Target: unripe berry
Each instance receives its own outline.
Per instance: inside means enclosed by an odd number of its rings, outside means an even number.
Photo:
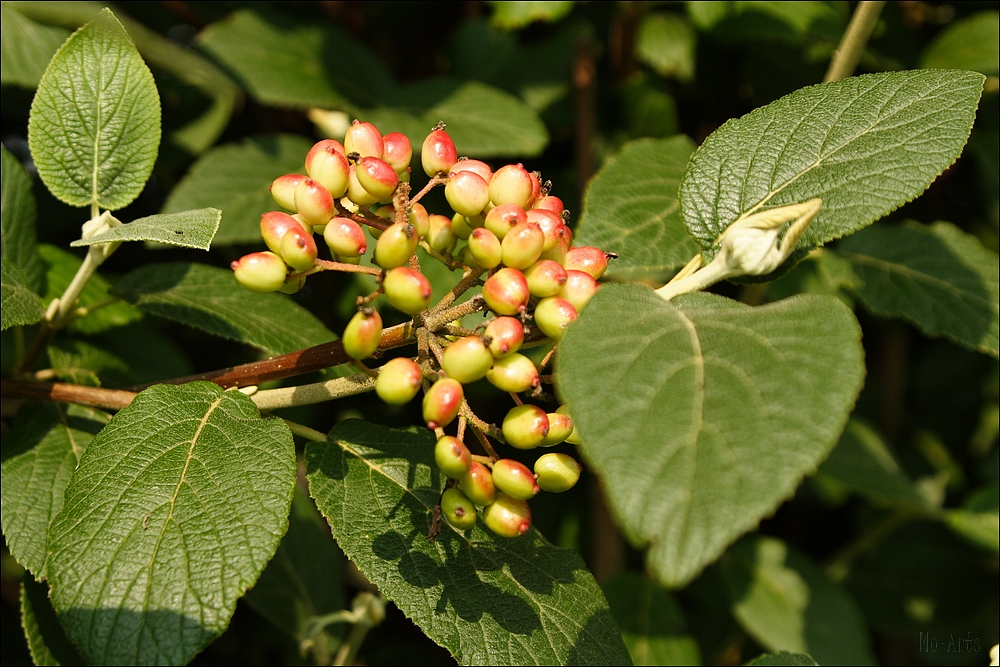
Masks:
[[[279,211],[271,211],[262,215],[260,223],[261,236],[265,243],[272,252],[280,253],[281,240],[289,230],[296,230],[303,234],[307,233],[306,227],[298,220],[290,215]]]
[[[543,252],[553,249],[568,229],[560,217],[550,211],[543,209],[532,209],[526,212],[527,221],[537,224],[542,231],[544,240],[543,243]]]
[[[280,253],[286,264],[298,271],[305,271],[312,268],[318,254],[317,247],[312,233],[293,228],[288,230],[282,238],[280,245]]]
[[[559,263],[552,260],[538,260],[524,271],[525,277],[528,283],[530,292],[533,296],[541,298],[558,295],[566,283],[567,277],[567,272]]]
[[[501,243],[494,233],[485,228],[472,229],[468,241],[468,249],[477,265],[488,270],[500,265],[503,253]]]
[[[473,462],[470,452],[461,440],[453,436],[446,435],[438,439],[435,448],[435,461],[439,469],[448,477],[454,479],[460,479],[468,473]]]
[[[305,180],[308,176],[301,174],[286,174],[275,179],[270,187],[271,196],[277,204],[288,211],[296,212],[296,208],[294,199],[296,187],[300,181]]]
[[[342,339],[345,352],[353,359],[360,360],[371,356],[378,348],[383,327],[381,318],[377,311],[371,308],[364,308],[356,313],[350,321],[345,329]]]
[[[503,254],[503,262],[505,266],[517,269],[525,269],[537,261],[543,250],[544,235],[539,225],[529,222],[518,224],[508,231],[502,242]]]
[[[456,148],[452,139],[443,128],[436,128],[430,132],[423,142],[421,152],[421,160],[423,169],[428,176],[433,177],[439,172],[447,173],[457,160],[458,156]]]
[[[572,435],[575,427],[569,415],[563,413],[556,412],[547,414],[549,421],[549,431],[540,446],[545,447],[549,447],[557,445],[563,442]]]
[[[479,160],[464,158],[466,159],[460,159],[449,169],[449,177],[463,171],[469,171],[478,175],[488,184],[491,180],[493,173],[490,167],[486,163]]]
[[[307,276],[304,274],[300,274],[295,277],[288,277],[283,285],[279,289],[278,291],[285,294],[295,294],[303,288],[306,282]]]
[[[432,287],[428,278],[418,271],[407,267],[402,266],[391,269],[385,276],[382,286],[384,293],[394,307],[409,315],[414,315],[427,309],[430,304],[432,292]]]
[[[523,404],[514,407],[508,412],[503,421],[502,430],[504,437],[508,444],[519,449],[532,449],[541,445],[549,430],[549,424],[547,414],[543,409],[537,406],[528,404]]]
[[[462,385],[459,381],[446,377],[436,381],[425,394],[423,401],[423,416],[428,428],[432,429],[446,426],[454,420],[457,415],[464,396]]]
[[[579,314],[582,310],[599,288],[599,284],[590,274],[577,270],[570,270],[566,272],[567,274],[567,279],[558,296],[567,300],[574,306]]]
[[[489,202],[488,186],[485,180],[476,173],[469,171],[460,171],[450,176],[445,187],[445,196],[452,209],[465,216],[478,216]]]
[[[330,193],[334,199],[344,196],[348,188],[350,165],[345,155],[343,145],[333,139],[327,139],[317,143],[307,154],[305,164],[307,172],[312,179],[323,185]]]
[[[356,172],[358,181],[365,190],[380,202],[389,201],[399,182],[399,177],[390,165],[379,157],[364,157],[357,163]]]
[[[493,355],[478,336],[467,336],[455,341],[445,349],[442,356],[441,367],[450,376],[465,385],[485,377],[493,362]]]
[[[530,293],[528,285],[523,273],[515,268],[503,268],[492,275],[485,281],[482,294],[488,306],[499,315],[516,315],[525,309],[530,298]]]
[[[570,435],[566,437],[565,441],[571,444],[580,445],[582,444],[582,440],[579,435],[578,430],[574,424],[572,432]],[[564,414],[570,417],[569,406],[564,404],[559,407],[556,412],[560,414]]]
[[[397,357],[389,361],[380,368],[376,381],[375,389],[380,398],[387,403],[394,405],[403,405],[412,400],[420,390],[422,381],[422,372],[419,365],[411,359],[404,357]]]
[[[577,317],[577,311],[568,301],[559,297],[548,297],[539,301],[534,310],[535,324],[546,336],[554,340],[560,340],[564,334],[566,329]]]
[[[487,325],[484,334],[490,341],[489,348],[495,359],[519,351],[524,339],[524,328],[521,322],[514,317],[505,316],[496,318]]]
[[[532,193],[528,205],[530,208],[538,200],[541,194],[541,174],[537,171],[533,171],[529,173],[532,183]]]
[[[531,359],[519,353],[513,353],[495,360],[493,365],[487,375],[489,382],[503,391],[518,393],[528,391],[538,386],[540,381],[537,369]]]
[[[395,171],[398,174],[408,173],[408,169],[412,156],[412,148],[411,143],[407,136],[399,132],[393,132],[383,136],[383,152],[382,159],[390,165]]]
[[[324,239],[333,254],[342,257],[359,257],[367,251],[367,241],[363,230],[359,224],[348,218],[340,217],[333,217],[323,230]]]
[[[564,202],[558,197],[550,195],[540,197],[532,206],[533,209],[542,209],[550,211],[561,219],[564,211]]]
[[[508,203],[499,205],[493,208],[486,214],[484,223],[485,227],[494,233],[502,241],[510,229],[519,223],[527,222],[527,215],[523,208],[515,204]]]
[[[459,530],[469,530],[475,525],[477,518],[476,506],[459,488],[449,488],[444,491],[440,500],[441,512],[448,523]]]
[[[569,250],[572,246],[572,234],[570,229],[564,223],[556,232],[558,239],[556,245],[552,248],[543,252],[540,256],[540,259],[550,259],[559,263],[565,266],[565,260]]]
[[[411,205],[408,215],[408,221],[416,230],[419,237],[427,237],[430,231],[430,218],[429,214],[424,206],[418,202]]]
[[[278,290],[283,286],[287,271],[285,263],[277,254],[270,252],[256,252],[244,256],[238,260],[232,262],[231,267],[239,284],[249,291],[257,293],[270,293]]]
[[[530,530],[531,522],[531,511],[527,501],[514,498],[502,492],[497,494],[494,502],[484,508],[483,518],[486,525],[491,531],[503,537],[513,538],[522,535]]]
[[[319,183],[311,178],[306,178],[297,184],[294,195],[296,211],[309,226],[326,224],[334,214],[334,202],[330,192]]]
[[[426,235],[426,239],[429,246],[434,250],[438,252],[444,252],[450,247],[453,242],[455,237],[452,228],[452,219],[439,214],[431,214],[428,219],[429,229]]]
[[[500,459],[494,463],[492,468],[494,484],[498,490],[518,499],[527,500],[536,495],[540,489],[531,470],[521,463],[512,459]]]
[[[310,170],[313,168],[313,161],[323,154],[334,153],[338,153],[346,158],[347,153],[342,143],[330,138],[320,140],[314,144],[308,152],[305,159],[305,166],[307,173],[312,177]]]
[[[413,226],[406,223],[395,223],[382,232],[377,241],[374,252],[374,262],[384,269],[389,269],[405,265],[416,250],[418,239],[416,232]]]
[[[568,270],[580,270],[592,276],[595,280],[600,278],[606,270],[608,263],[608,256],[604,251],[592,246],[573,247],[567,254],[564,266]]]
[[[547,453],[538,458],[534,466],[534,471],[537,476],[537,484],[541,490],[557,493],[566,491],[573,487],[579,479],[582,467],[573,457],[562,453]]]
[[[347,154],[358,153],[360,157],[381,157],[384,151],[384,143],[381,133],[370,123],[355,120],[347,132],[344,141],[344,147]]]
[[[496,496],[496,490],[490,469],[477,461],[473,461],[468,472],[459,479],[459,487],[469,499],[477,505],[482,506],[488,505],[493,502]]]
[[[470,222],[465,216],[459,213],[455,213],[451,219],[451,230],[454,237],[462,240],[466,240],[470,237],[472,230],[476,228]]]
[[[347,198],[357,206],[369,206],[378,202],[378,198],[363,187],[357,175],[358,168],[356,164],[350,165]]]
[[[524,208],[529,205],[533,189],[531,177],[521,164],[508,164],[497,170],[489,182],[489,192],[491,201],[496,205],[512,203]]]

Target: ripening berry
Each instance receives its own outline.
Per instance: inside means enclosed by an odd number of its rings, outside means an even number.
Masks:
[[[565,285],[567,278],[567,272],[559,263],[552,260],[538,260],[524,271],[531,295],[540,298],[558,295]]]
[[[486,163],[479,160],[465,158],[458,160],[449,170],[449,176],[453,176],[459,172],[466,171],[470,171],[477,174],[488,184],[491,180],[493,173],[490,167]]]
[[[532,180],[532,193],[527,207],[532,207],[541,195],[541,174],[537,171],[533,171],[528,174]]]
[[[288,230],[281,239],[280,246],[280,253],[286,264],[298,271],[306,271],[312,267],[319,253],[312,233],[293,228]]]
[[[489,210],[485,217],[484,223],[485,227],[494,233],[498,239],[503,240],[509,230],[517,224],[527,222],[527,215],[523,208],[515,204],[507,204],[497,205]]]
[[[278,290],[283,286],[287,272],[287,268],[284,261],[277,254],[270,252],[257,252],[246,255],[231,263],[231,267],[239,284],[249,291],[257,293],[270,293]]]
[[[530,293],[527,281],[522,272],[514,268],[502,268],[487,279],[484,284],[482,294],[488,306],[499,315],[516,315],[523,311],[526,307],[530,298]]]
[[[541,445],[549,430],[549,424],[547,414],[543,409],[537,406],[528,404],[523,404],[514,407],[508,412],[503,421],[502,430],[504,437],[508,444],[519,449],[532,449]]]
[[[428,212],[424,206],[418,202],[411,205],[408,215],[408,221],[416,230],[419,237],[423,238],[427,237],[430,231],[430,217]]]
[[[550,211],[543,209],[532,209],[526,212],[527,221],[537,224],[542,231],[544,240],[543,245],[543,252],[551,250],[556,246],[561,238],[568,230],[562,219],[558,216]]]
[[[343,145],[333,139],[325,139],[314,145],[307,155],[305,163],[307,174],[326,188],[334,199],[344,196],[348,189],[350,165],[345,155]]]
[[[308,176],[301,174],[286,174],[275,179],[270,187],[271,196],[277,204],[288,211],[295,212],[296,208],[294,198],[296,188],[299,182],[306,179]]]
[[[573,487],[579,479],[582,467],[573,457],[562,453],[547,453],[538,458],[534,466],[534,471],[537,476],[537,483],[542,491],[558,493],[563,492]]]
[[[477,228],[471,224],[467,217],[459,213],[455,213],[451,219],[451,230],[454,237],[462,240],[466,240],[470,237],[472,230]]]
[[[538,260],[543,250],[544,240],[544,234],[538,225],[530,222],[520,223],[509,230],[502,241],[503,255],[503,264],[514,269],[526,269]]]
[[[387,403],[394,405],[403,405],[412,400],[420,390],[422,379],[422,372],[419,365],[411,359],[404,357],[398,357],[390,360],[379,369],[375,387],[377,395]]]
[[[550,249],[545,251],[540,255],[540,259],[550,259],[559,263],[565,266],[565,260],[569,250],[572,246],[572,232],[564,223],[556,232],[558,239],[556,245]]]
[[[524,339],[524,328],[522,323],[514,317],[504,316],[493,319],[487,326],[483,335],[490,340],[489,348],[495,359],[519,351]]]
[[[344,141],[344,147],[347,155],[357,152],[360,157],[376,157],[381,159],[384,151],[384,142],[381,133],[370,123],[355,120],[347,132]]]
[[[262,215],[260,223],[261,236],[268,248],[273,252],[280,254],[280,248],[281,240],[289,230],[296,230],[303,234],[308,233],[306,228],[299,220],[288,214],[277,211],[271,211]]]
[[[345,352],[353,359],[359,360],[369,357],[378,349],[383,328],[381,316],[373,308],[363,308],[356,313],[350,321],[345,329],[342,339]]]
[[[561,219],[564,211],[564,202],[558,197],[550,195],[540,197],[532,206],[533,209],[540,209],[549,210]]]
[[[445,196],[452,209],[465,216],[479,216],[489,202],[488,186],[485,180],[476,173],[469,171],[460,171],[450,176],[445,186]]]
[[[475,263],[469,266],[477,265],[488,270],[500,265],[503,253],[501,243],[495,234],[484,227],[471,230],[468,242],[468,249]]]
[[[440,503],[442,515],[450,525],[459,530],[469,530],[476,524],[477,514],[475,505],[459,488],[450,488],[445,490],[441,497]]]
[[[583,440],[580,437],[578,430],[574,424],[572,433],[564,440],[570,444],[581,445]],[[570,415],[569,406],[564,404],[559,407],[556,412],[560,414]]]
[[[378,203],[378,198],[372,194],[362,186],[357,174],[358,166],[355,164],[351,164],[349,172],[349,180],[347,194],[347,198],[357,206],[368,206]]]
[[[527,501],[514,498],[500,491],[493,503],[485,507],[483,514],[484,522],[491,531],[503,537],[513,538],[522,535],[530,530],[532,514]]]
[[[439,214],[431,214],[428,218],[428,222],[429,228],[426,234],[426,240],[429,246],[434,250],[440,253],[446,252],[452,244],[455,238],[452,228],[452,219]]]
[[[432,286],[427,277],[418,271],[404,266],[400,266],[389,270],[386,274],[382,284],[383,291],[392,305],[408,315],[414,315],[427,309],[430,304],[432,292]]]
[[[496,490],[490,469],[477,461],[473,461],[468,472],[459,479],[459,487],[469,499],[479,506],[485,506],[493,502],[496,496]]]
[[[389,201],[399,182],[399,177],[390,165],[379,157],[368,156],[361,159],[357,164],[356,172],[358,181],[365,190],[380,202]]]
[[[567,270],[580,270],[592,276],[595,280],[600,278],[605,271],[608,265],[608,255],[603,251],[598,248],[591,246],[583,246],[570,249],[565,259],[564,266]]]
[[[413,226],[407,223],[395,223],[383,231],[378,238],[374,252],[374,262],[384,269],[389,269],[402,266],[406,264],[415,251],[419,240]]]
[[[529,204],[531,199],[533,188],[531,177],[521,164],[508,164],[497,170],[489,182],[489,193],[491,201],[497,206],[510,203],[525,209]]]
[[[314,144],[308,152],[305,159],[305,166],[307,173],[312,177],[310,170],[313,162],[321,154],[335,152],[340,154],[346,157],[347,153],[342,143],[330,138],[320,140]]]
[[[464,396],[462,384],[453,378],[446,377],[436,381],[425,394],[423,401],[423,416],[428,428],[433,429],[446,426],[454,420],[457,415]]]
[[[450,376],[465,385],[485,377],[493,363],[493,355],[480,338],[476,336],[468,336],[459,339],[444,349],[440,366]]]
[[[528,500],[537,494],[540,489],[531,470],[521,463],[512,459],[501,459],[494,462],[492,470],[494,484],[498,490],[520,500]]]
[[[422,166],[427,176],[432,177],[441,172],[447,173],[458,159],[456,147],[452,139],[442,127],[433,129],[425,139],[422,145],[421,154]]]
[[[471,453],[461,440],[453,436],[446,435],[438,439],[435,448],[435,461],[439,469],[448,477],[454,479],[460,479],[468,473],[473,463]]]
[[[408,173],[408,170],[412,156],[412,148],[410,140],[403,134],[399,132],[393,132],[383,136],[383,150],[382,159],[390,165],[400,177],[404,173]]]
[[[310,178],[306,178],[299,182],[295,190],[294,196],[296,212],[300,215],[309,226],[326,224],[334,214],[334,202],[330,192],[318,182]]]
[[[538,371],[531,359],[519,353],[512,353],[494,360],[494,364],[487,374],[488,381],[503,391],[518,393],[528,391],[538,386],[540,382]]]
[[[565,299],[571,303],[579,314],[583,309],[599,288],[599,284],[590,274],[577,270],[570,270],[566,272],[567,279],[565,284],[557,296]]]
[[[307,275],[303,274],[300,274],[294,277],[288,277],[283,285],[279,289],[278,291],[285,294],[294,294],[301,290],[306,283]]]
[[[340,257],[359,257],[367,251],[367,241],[363,230],[359,224],[348,218],[340,217],[333,217],[323,230],[324,239],[332,253]]]
[[[549,447],[557,445],[563,442],[572,435],[575,427],[570,416],[564,413],[555,412],[547,414],[549,421],[549,432],[543,440],[540,446],[545,447]]]
[[[559,297],[546,297],[538,302],[534,311],[535,324],[546,336],[554,340],[560,340],[565,333],[566,329],[578,316],[576,309],[566,300]]]

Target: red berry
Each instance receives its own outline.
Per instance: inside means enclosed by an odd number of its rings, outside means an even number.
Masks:
[[[606,270],[608,263],[608,257],[606,253],[598,248],[591,246],[583,246],[570,249],[565,259],[564,266],[567,270],[580,270],[592,276],[595,280],[600,278]]]
[[[446,426],[454,420],[457,415],[464,396],[462,384],[453,378],[447,377],[436,381],[425,394],[423,401],[423,416],[428,428],[433,429]]]
[[[491,180],[493,173],[490,167],[486,163],[479,160],[465,158],[459,160],[449,169],[449,176],[453,176],[459,172],[466,171],[471,171],[479,176],[488,184]]]
[[[307,178],[302,180],[297,184],[294,195],[296,211],[309,226],[326,224],[334,214],[334,202],[330,192],[318,182],[311,178]]]
[[[404,357],[397,357],[389,361],[380,368],[376,381],[375,391],[384,402],[394,405],[404,405],[414,398],[419,391],[422,383],[422,372],[419,365],[411,359]]]
[[[295,218],[288,214],[276,211],[271,211],[262,215],[260,223],[261,235],[265,243],[272,252],[280,253],[281,240],[289,230],[295,229],[304,234],[307,233],[305,226]]]
[[[522,272],[514,268],[502,268],[487,279],[483,287],[483,296],[488,306],[499,315],[516,315],[523,311],[526,307],[530,298],[530,293],[527,281]]]
[[[412,156],[412,148],[411,143],[407,136],[399,132],[393,132],[383,137],[383,152],[382,159],[386,162],[399,174],[407,172]]]
[[[432,177],[441,172],[447,173],[456,162],[458,157],[454,142],[443,128],[436,128],[430,132],[423,142],[421,152],[421,160],[423,169],[428,176]]]
[[[358,206],[369,206],[379,202],[378,198],[365,189],[358,177],[357,168],[357,164],[351,164],[349,172],[349,179],[347,192],[347,196],[352,202]]]
[[[552,212],[544,209],[532,209],[526,212],[527,221],[532,222],[538,225],[542,231],[544,239],[543,246],[543,252],[553,249],[568,229],[559,216]]]
[[[532,206],[533,209],[540,209],[549,210],[561,219],[564,211],[564,205],[562,200],[558,197],[550,195],[540,197]]]
[[[357,164],[356,173],[358,181],[365,190],[380,202],[389,201],[399,182],[399,177],[390,165],[379,157],[368,156],[361,159]]]

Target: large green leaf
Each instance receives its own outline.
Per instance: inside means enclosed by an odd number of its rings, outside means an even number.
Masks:
[[[48,572],[53,603],[68,634],[86,659],[95,664],[184,664],[227,627],[238,598],[255,583],[285,533],[295,476],[295,452],[290,431],[282,420],[261,418],[253,402],[243,394],[203,382],[180,386],[158,385],[144,391],[90,442],[66,491],[65,504],[50,528]]]
[[[0,81],[5,85],[16,85],[32,88],[38,85],[51,58],[70,35],[69,31],[62,28],[40,24],[9,7],[4,3],[0,9],[2,16],[2,30],[0,38]]]
[[[929,335],[944,336],[965,346],[997,357],[1000,350],[1000,267],[996,253],[987,249],[979,240],[950,224],[941,222],[929,226],[913,222],[897,226],[873,226],[843,240],[833,251],[833,257],[821,257],[822,267],[836,282],[854,291],[866,307],[876,315],[904,317]]]
[[[174,213],[149,216],[115,227],[89,238],[71,242],[72,247],[86,246],[102,243],[132,241],[149,241],[176,246],[208,250],[221,222],[222,212],[216,208],[205,208]]]
[[[228,144],[209,151],[196,162],[185,177],[169,195],[162,212],[167,214],[211,206],[222,210],[222,222],[214,239],[215,244],[261,243],[260,220],[264,212],[280,209],[271,196],[269,188],[275,178],[288,173],[304,173],[304,159],[311,145],[305,138],[289,135],[264,135],[250,138],[239,144]]]
[[[861,229],[922,193],[934,179],[958,157],[970,133],[984,80],[982,74],[962,71],[928,70],[865,75],[801,89],[720,127],[695,153],[679,189],[684,223],[705,249],[711,249],[718,236],[742,214],[822,198],[823,207],[799,242],[800,248],[819,245]]]
[[[0,315],[0,329],[5,330],[13,326],[19,326],[33,324],[41,320],[45,313],[45,307],[41,299],[30,287],[30,279],[17,265],[3,258],[0,262],[0,299],[2,299],[2,315]]]
[[[5,436],[0,467],[3,533],[11,554],[38,579],[46,578],[46,542],[50,523],[62,508],[64,492],[85,448],[107,422],[108,416],[93,410],[54,403],[28,404],[18,413],[10,433]]]
[[[44,273],[44,267],[37,252],[36,217],[36,205],[31,186],[31,181],[23,165],[3,146],[0,151],[2,202],[0,217],[0,256],[3,260],[12,262],[27,275],[29,287],[36,292],[41,289]]]
[[[433,434],[425,430],[396,431],[362,421],[346,421],[332,430],[326,443],[309,443],[305,452],[310,489],[342,549],[372,582],[432,639],[448,649],[461,664],[628,664],[629,656],[599,587],[577,554],[553,547],[534,530],[516,539],[500,538],[478,526],[463,534],[446,525],[433,543],[427,539],[431,518],[445,481],[433,462]]]
[[[987,75],[997,76],[1000,71],[1000,14],[996,11],[981,11],[950,26],[935,38],[924,54],[922,64],[923,68],[962,69],[977,71]]]
[[[133,201],[143,189],[155,162],[161,134],[159,97],[152,75],[121,25],[109,9],[103,9],[96,19],[79,30],[62,46],[50,63],[39,85],[32,107],[28,130],[29,145],[40,176],[50,191],[61,201],[74,206],[97,206],[110,210],[120,209]]]
[[[690,23],[678,14],[664,13],[647,14],[640,23],[635,45],[635,54],[637,59],[646,64],[663,77],[674,77],[683,81],[689,81],[694,75],[696,40],[696,34]]]
[[[677,193],[680,181],[694,147],[693,141],[682,135],[660,140],[645,139],[628,143],[618,155],[608,160],[590,182],[585,193],[583,214],[574,237],[574,245],[590,245],[617,252],[620,258],[610,263],[607,273],[610,277],[625,279],[660,274],[687,263],[700,248],[683,226]]]
[[[623,638],[636,665],[701,665],[701,657],[697,643],[687,630],[683,611],[673,594],[637,573],[623,573],[604,586],[604,590],[613,614],[622,632]]]
[[[557,383],[584,441],[583,454],[600,474],[610,504],[628,538],[637,546],[649,546],[648,565],[662,582],[675,587],[687,583],[741,534],[749,530],[778,506],[833,448],[860,389],[864,372],[859,328],[851,312],[834,298],[806,295],[755,309],[709,294],[689,295],[673,305],[640,285],[608,284],[600,289],[560,343]]]
[[[331,341],[336,337],[310,312],[290,299],[278,294],[255,294],[242,289],[229,270],[196,263],[161,263],[139,268],[122,277],[115,285],[115,291],[126,300],[145,312],[186,324],[215,335],[255,346],[273,355],[285,353]]]
[[[734,615],[746,631],[763,646],[771,650],[806,653],[822,664],[867,665],[876,664],[869,647],[870,642],[863,617],[848,594],[825,575],[819,567],[781,541],[773,538],[756,537],[740,542],[729,550],[720,562]]]

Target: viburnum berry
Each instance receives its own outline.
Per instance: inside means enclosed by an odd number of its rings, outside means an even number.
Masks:
[[[494,462],[492,469],[494,484],[498,490],[518,499],[527,500],[535,496],[540,489],[531,470],[521,463],[512,459],[501,459]]]
[[[581,246],[572,248],[568,252],[563,266],[568,270],[580,270],[592,276],[595,280],[600,278],[608,267],[608,255],[603,251],[598,248],[591,246]]]
[[[350,165],[346,157],[343,145],[333,139],[325,139],[314,145],[307,155],[305,163],[307,174],[329,191],[332,197],[336,199],[345,195],[348,189]]]
[[[538,225],[543,234],[543,252],[553,249],[564,235],[568,232],[568,229],[560,217],[550,211],[543,209],[530,209],[526,214],[527,221]]]
[[[363,186],[358,178],[358,166],[355,164],[350,165],[347,198],[357,206],[369,206],[378,203],[379,199],[367,190]]]
[[[574,426],[571,434],[565,438],[565,442],[572,444],[578,445],[582,444],[582,439],[580,438],[578,430],[574,423]],[[556,410],[557,413],[571,416],[569,410],[569,406],[564,404]]]
[[[546,336],[554,340],[560,340],[568,327],[577,317],[577,312],[570,302],[559,297],[547,297],[540,300],[536,306],[534,312],[535,324]]]
[[[283,286],[287,273],[287,268],[283,259],[273,252],[256,252],[244,256],[232,262],[231,267],[239,284],[249,291],[257,293],[269,293],[277,291]]]
[[[479,216],[489,202],[488,186],[485,180],[477,174],[471,171],[460,171],[450,176],[445,186],[445,196],[452,209],[465,216]]]
[[[363,230],[359,224],[348,218],[340,217],[333,217],[325,227],[323,233],[324,239],[331,252],[340,257],[359,257],[367,251],[367,241]]]
[[[502,242],[503,254],[503,264],[508,267],[516,269],[526,269],[538,260],[543,250],[544,240],[544,235],[539,225],[529,222],[525,222],[516,225],[508,231]]]
[[[374,262],[384,269],[390,269],[402,266],[406,264],[415,251],[419,240],[414,227],[407,223],[396,223],[391,225],[381,233],[377,240],[374,252]]]
[[[454,142],[444,129],[441,123],[441,127],[437,127],[430,132],[422,144],[421,155],[422,166],[427,176],[432,177],[441,172],[447,173],[458,159],[457,151]]]
[[[488,324],[484,332],[485,337],[490,340],[489,348],[495,359],[519,351],[524,339],[524,326],[516,317],[502,316],[494,319]]]
[[[468,473],[473,462],[471,453],[462,441],[453,436],[445,435],[438,439],[435,446],[435,461],[439,469],[448,477],[454,479],[460,479]]]
[[[559,263],[552,260],[538,260],[524,271],[531,295],[540,298],[558,295],[567,282],[567,272]]]
[[[314,179],[306,178],[297,184],[294,195],[296,211],[309,226],[326,224],[334,214],[334,202],[330,192]]]
[[[447,251],[453,242],[455,237],[452,228],[452,219],[439,214],[431,214],[428,218],[428,224],[429,228],[426,237],[427,244],[434,250],[439,253]]]
[[[464,397],[464,392],[461,383],[453,378],[448,377],[438,379],[425,394],[423,401],[423,416],[428,428],[434,429],[440,427],[444,427],[451,423],[457,415]]]
[[[537,476],[537,484],[542,491],[557,493],[566,491],[574,486],[579,478],[583,467],[572,457],[562,453],[548,453],[543,455],[535,462],[534,471]]]
[[[275,179],[270,187],[270,191],[273,199],[277,204],[288,211],[295,212],[296,208],[294,198],[296,188],[299,182],[309,177],[303,174],[286,174]]]
[[[572,234],[568,226],[564,224],[556,231],[557,241],[555,246],[548,250],[544,250],[539,259],[549,259],[557,262],[565,266],[565,260],[569,250],[572,246]]]
[[[295,218],[289,214],[277,211],[270,211],[262,215],[260,223],[261,236],[265,243],[271,251],[280,254],[281,240],[289,230],[297,230],[303,234],[307,233],[305,226]]]
[[[542,209],[550,211],[561,219],[564,211],[564,205],[562,200],[558,197],[550,195],[540,197],[532,206],[533,209]]]
[[[485,506],[491,504],[496,499],[496,490],[490,469],[477,461],[473,461],[467,473],[459,479],[459,487],[467,497],[479,506]]]
[[[489,382],[503,391],[518,393],[528,391],[538,386],[540,381],[537,369],[531,359],[519,353],[513,353],[494,360],[494,363],[487,375]]]
[[[599,284],[590,274],[577,270],[570,270],[566,272],[567,277],[566,282],[557,296],[565,299],[571,303],[579,314],[599,288]]]
[[[450,376],[465,385],[485,377],[493,363],[493,355],[480,338],[476,336],[468,336],[456,340],[444,350],[441,361],[441,368]]]
[[[532,449],[541,445],[549,430],[548,414],[539,406],[528,404],[523,404],[514,407],[508,412],[503,421],[502,430],[504,437],[508,444],[519,449]]]
[[[514,268],[503,268],[487,278],[484,284],[482,294],[488,306],[499,315],[516,315],[523,311],[526,307],[530,298],[530,292],[527,281],[522,272]]]
[[[527,214],[523,208],[515,204],[507,204],[496,205],[488,211],[484,219],[484,223],[485,227],[494,233],[498,239],[503,240],[509,230],[519,223],[527,222]]]
[[[420,390],[422,382],[422,372],[420,366],[411,359],[404,357],[397,357],[389,361],[380,368],[375,387],[377,395],[387,403],[394,405],[403,405],[412,400]]]
[[[472,528],[477,520],[477,511],[474,503],[458,488],[450,488],[445,490],[440,499],[441,512],[447,522],[458,530],[467,530]]]
[[[357,179],[362,187],[379,202],[389,201],[399,182],[399,177],[390,165],[379,157],[364,157],[357,163],[356,170]]]
[[[410,207],[408,214],[408,222],[413,225],[419,237],[427,237],[430,231],[430,217],[428,212],[422,204],[418,203],[414,203]]]
[[[541,177],[540,173],[536,171],[533,171],[529,173],[532,183],[532,193],[529,202],[527,206],[531,208],[541,195]]]
[[[384,143],[382,135],[371,123],[355,120],[347,132],[344,141],[344,147],[348,156],[355,152],[362,158],[371,156],[381,158],[384,151]]]
[[[286,294],[295,294],[303,288],[306,282],[307,275],[303,274],[300,274],[293,277],[286,277],[284,284],[277,290],[280,292]]]
[[[499,266],[502,260],[503,253],[501,243],[494,233],[484,227],[473,229],[470,234],[467,247],[475,263],[471,266],[478,266],[489,269]]]
[[[313,267],[318,254],[317,247],[312,234],[303,230],[293,228],[288,230],[282,238],[280,244],[280,253],[286,264],[298,271],[305,271]]]
[[[533,190],[531,177],[521,164],[508,164],[497,170],[489,182],[489,193],[491,201],[498,206],[504,204],[514,204],[523,208],[529,206]]]
[[[409,167],[412,156],[412,148],[411,143],[407,136],[399,132],[392,132],[383,136],[383,153],[381,157],[386,162],[400,175],[407,172]]]
[[[521,536],[530,529],[532,517],[530,507],[526,501],[514,498],[503,492],[498,492],[494,502],[484,508],[483,515],[484,522],[489,529],[498,535],[511,538]]]
[[[427,309],[430,304],[432,292],[432,287],[428,278],[418,271],[407,267],[396,267],[387,272],[383,281],[382,288],[387,298],[394,307],[409,315],[414,315]]]
[[[564,413],[555,412],[547,414],[549,422],[549,431],[543,440],[540,446],[545,447],[549,447],[557,445],[563,442],[573,434],[575,427],[570,416]]]
[[[466,240],[470,237],[472,230],[476,228],[469,220],[467,217],[459,213],[455,213],[451,219],[451,229],[453,236],[459,239]]]
[[[493,173],[490,167],[486,163],[479,160],[464,158],[466,159],[459,159],[449,170],[448,174],[451,176],[463,171],[469,171],[475,173],[488,184],[491,180]]]
[[[345,351],[351,359],[359,360],[369,357],[378,349],[383,328],[382,320],[378,312],[371,308],[362,308],[352,318],[345,329],[342,337],[342,341]]]

